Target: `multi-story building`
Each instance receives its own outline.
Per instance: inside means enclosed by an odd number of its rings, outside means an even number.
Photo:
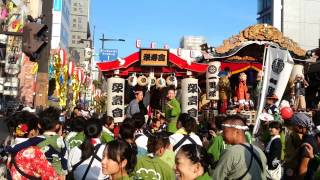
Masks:
[[[258,0],[258,15],[257,19],[258,23],[266,23],[272,25],[277,28],[287,36],[298,42],[300,46],[306,49],[312,49],[316,48],[320,46],[320,13],[318,12],[320,8],[320,0]]]
[[[70,24],[71,28],[71,34],[69,44],[71,57],[74,62],[78,65],[86,66],[83,64],[87,64],[89,63],[84,63],[85,59],[85,48],[89,46],[90,46],[90,42],[86,41],[81,42],[81,40],[90,38],[89,16],[90,12],[90,0],[71,0],[71,20]]]
[[[184,49],[191,50],[199,50],[200,52],[201,48],[200,45],[204,44],[205,42],[206,44],[206,41],[204,37],[202,36],[183,36],[180,43],[180,47]]]
[[[52,26],[52,30],[51,49],[53,49],[62,48],[68,50],[69,45],[70,27],[70,16],[71,0],[54,0],[53,3],[53,9]]]

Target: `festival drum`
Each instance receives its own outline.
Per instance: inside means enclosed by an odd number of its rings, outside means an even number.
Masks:
[[[148,83],[147,77],[143,75],[141,76],[140,76],[137,78],[137,82],[139,86],[146,86]]]
[[[177,78],[173,75],[171,75],[167,77],[166,80],[167,86],[175,86],[173,87],[177,88]]]
[[[163,78],[161,73],[161,77],[156,80],[156,87],[159,89],[166,87],[166,82],[164,78]]]
[[[156,84],[156,77],[155,79],[154,74],[155,73],[151,72],[148,77],[148,83],[150,83],[150,86],[155,86]]]
[[[128,81],[128,85],[131,86],[136,86],[137,84],[137,78],[135,73],[133,74],[130,76],[129,75]]]

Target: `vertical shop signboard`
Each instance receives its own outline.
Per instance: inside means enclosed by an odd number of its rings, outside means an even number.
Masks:
[[[112,77],[107,80],[107,90],[108,88],[107,95],[107,114],[112,117],[114,118],[114,122],[118,123],[123,121],[125,112],[124,111],[124,98],[125,84],[125,80],[122,78],[116,77]]]
[[[192,78],[184,78],[186,79],[182,79],[181,84],[182,94],[181,103],[182,109],[182,113],[188,113],[190,116],[195,118],[196,119],[197,119],[198,113],[198,79]]]
[[[16,75],[20,72],[21,56],[22,52],[21,51],[22,37],[16,36],[8,36],[8,40],[7,45],[5,63],[5,72],[8,74],[12,75]]]
[[[220,69],[221,63],[222,62],[217,61],[213,61],[208,64],[208,68],[206,74],[206,88],[207,100],[219,100],[219,91],[218,86],[219,78],[218,74]]]

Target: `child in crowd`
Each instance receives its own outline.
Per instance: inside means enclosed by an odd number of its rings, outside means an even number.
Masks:
[[[146,155],[147,153],[147,146],[148,138],[145,134],[144,132],[145,126],[145,118],[143,114],[141,113],[137,113],[132,116],[133,123],[134,121],[135,131],[134,135],[135,141],[136,146],[137,144],[138,154],[139,155]]]
[[[11,179],[21,179],[21,180],[28,179],[33,179],[42,177],[44,179],[59,179],[55,170],[46,158],[44,154],[39,147],[35,146],[34,145],[42,141],[44,139],[35,137],[39,134],[38,124],[39,120],[36,115],[25,111],[19,112],[8,118],[8,125],[13,127],[15,136],[14,142],[12,146],[7,147],[6,151],[10,154],[10,158],[8,160],[8,168],[10,173]],[[7,179],[10,179],[8,176]],[[28,154],[28,156],[25,155]]]
[[[129,180],[129,175],[133,170],[136,164],[137,160],[137,154],[136,149],[131,146],[130,144],[125,141],[119,139],[110,142],[107,144],[104,150],[103,157],[101,162],[102,166],[102,172],[106,175],[110,175],[112,180]]]
[[[72,119],[70,121],[70,131],[67,135],[65,139],[66,144],[68,151],[73,148],[76,147],[77,147],[82,144],[85,138],[84,132],[85,122],[86,121],[83,117],[79,116]]]
[[[151,128],[150,126],[151,132],[152,133],[160,132],[161,131],[160,127],[161,129],[161,120],[156,118],[155,117],[152,121]]]
[[[46,157],[51,164],[52,162],[52,165],[60,176],[62,177],[67,174],[67,159],[65,158],[67,149],[63,139],[63,137],[57,132],[61,132],[61,124],[60,126],[59,121],[60,111],[54,107],[50,107],[39,113],[40,122],[40,126],[43,133],[41,137],[45,139],[37,145],[37,146],[41,148],[42,152],[44,152]]]
[[[170,145],[169,139],[165,132],[159,132],[161,133],[156,133],[152,136],[149,137],[148,142],[148,153],[150,154],[143,156],[139,156],[137,163],[134,169],[133,175],[135,179],[162,179],[164,180],[169,179],[167,180],[175,179],[175,177],[174,173],[172,169],[168,163],[163,161],[161,158]]]
[[[107,143],[113,140],[114,140],[114,132],[113,134],[114,126],[114,121],[113,117],[109,116],[106,115],[108,114],[104,114],[100,120],[102,125],[102,130],[101,139],[102,143]]]
[[[278,97],[274,94],[272,95],[270,95],[266,97],[267,101],[266,100],[266,104],[263,111],[264,112],[274,116],[274,120],[281,120],[280,113],[279,115],[279,111],[278,107],[274,104],[278,101]]]

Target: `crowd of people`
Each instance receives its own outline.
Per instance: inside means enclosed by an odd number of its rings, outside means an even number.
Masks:
[[[136,98],[130,104],[127,110],[127,116],[122,123],[115,123],[113,118],[105,114],[99,115],[82,115],[77,107],[70,118],[63,117],[62,111],[51,106],[39,112],[20,111],[13,114],[6,120],[10,135],[4,142],[1,151],[1,174],[4,179],[22,180],[31,179],[61,180],[68,179],[101,179],[124,180],[128,179],[161,180],[181,180],[260,179],[320,179],[318,168],[320,164],[320,134],[314,126],[311,118],[301,112],[296,112],[290,120],[284,121],[275,118],[271,120],[264,119],[259,132],[254,141],[252,139],[252,128],[246,124],[246,119],[239,115],[219,115],[206,122],[200,122],[189,115],[181,112],[180,105],[175,98],[175,90],[171,88],[168,92],[168,100],[164,113],[159,111],[156,117],[150,121],[146,121],[144,114],[140,112],[138,104],[142,97],[142,92],[136,92]],[[271,98],[269,105],[270,112],[274,114],[272,107],[276,98]]]

